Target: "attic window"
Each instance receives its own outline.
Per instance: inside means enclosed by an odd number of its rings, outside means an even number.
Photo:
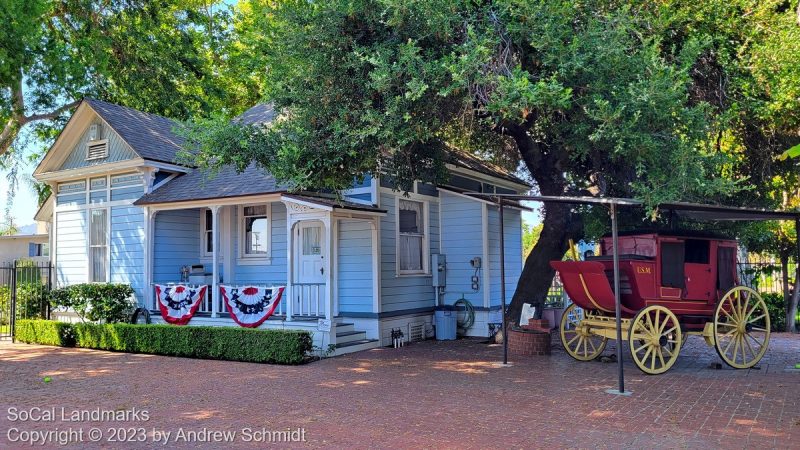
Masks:
[[[104,140],[89,141],[87,144],[87,153],[86,160],[90,160],[106,158],[108,155],[108,141],[104,139]]]

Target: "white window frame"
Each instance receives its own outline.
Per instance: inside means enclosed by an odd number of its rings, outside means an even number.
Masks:
[[[408,194],[410,196],[395,195],[395,229],[396,273],[398,277],[407,276],[426,276],[430,275],[430,221],[430,202],[421,198],[420,196]],[[400,263],[400,204],[401,200],[417,202],[422,204],[422,227],[424,232],[422,244],[422,270],[400,270]]]
[[[87,282],[94,283],[106,283],[110,282],[111,276],[110,270],[111,266],[111,255],[110,251],[111,237],[111,208],[107,207],[97,207],[95,208],[87,208],[86,212],[87,216],[86,231],[86,239],[88,274]],[[106,215],[106,241],[105,246],[106,252],[106,275],[105,280],[94,280],[93,268],[94,266],[92,258],[92,248],[99,247],[91,244],[92,226],[92,213],[98,210],[104,210]]]
[[[272,211],[272,204],[268,202],[266,203],[254,203],[238,205],[237,219],[238,235],[238,262],[243,265],[252,264],[268,264],[271,260]],[[265,206],[266,212],[267,225],[265,246],[266,250],[266,254],[247,254],[245,251],[246,240],[245,231],[245,222],[244,209],[251,206]]]
[[[210,236],[213,240],[213,231],[206,228],[206,216],[209,212],[211,215],[212,225],[216,225],[219,226],[219,224],[214,224],[214,215],[209,208],[200,208],[200,255],[202,259],[212,260],[213,254],[213,247],[211,251],[207,251],[207,236]],[[219,230],[217,230],[218,234]]]

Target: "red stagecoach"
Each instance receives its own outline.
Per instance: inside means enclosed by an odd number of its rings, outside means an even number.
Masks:
[[[702,234],[678,233],[640,233],[619,236],[619,255],[622,338],[628,341],[633,360],[642,371],[649,374],[663,373],[673,365],[688,334],[702,335],[707,344],[714,347],[724,362],[735,368],[751,368],[760,361],[768,347],[770,322],[766,304],[755,290],[739,284],[736,266],[737,241]],[[574,358],[585,362],[601,355],[608,339],[616,339],[615,300],[613,288],[612,238],[608,237],[600,240],[601,254],[582,261],[554,261],[550,264],[558,273],[573,304],[565,311],[560,326],[561,339],[566,351]]]

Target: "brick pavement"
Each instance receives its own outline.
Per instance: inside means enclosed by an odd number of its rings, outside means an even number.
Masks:
[[[220,430],[304,428],[308,441],[293,447],[410,448],[800,448],[800,370],[789,369],[800,360],[800,335],[775,334],[759,370],[714,369],[711,364],[721,361],[698,337],[691,337],[674,368],[664,375],[646,376],[628,362],[625,368],[630,397],[614,396],[603,391],[616,386],[616,364],[573,361],[554,343],[552,356],[516,358],[510,368],[498,366],[503,348],[473,340],[416,343],[400,349],[378,349],[293,367],[128,354],[5,343],[0,344],[0,447],[17,447],[6,440],[9,428],[46,431],[57,425],[63,429],[76,424],[9,422],[6,408],[61,407],[68,409],[148,410],[150,421],[121,425],[169,430]],[[178,443],[185,448],[256,447],[240,440],[241,433],[232,444]],[[121,424],[81,423],[80,428],[117,426]],[[154,443],[129,443],[125,447],[155,447]],[[121,444],[97,443],[94,447],[119,448]],[[42,381],[44,375],[53,378],[49,384]]]

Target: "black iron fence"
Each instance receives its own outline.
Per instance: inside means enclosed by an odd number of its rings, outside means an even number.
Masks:
[[[763,294],[772,293],[783,294],[784,290],[783,273],[783,265],[778,261],[773,261],[762,259],[754,261],[742,262],[738,263],[738,271],[741,284],[751,287]],[[791,260],[787,265],[787,271],[790,291],[793,287],[795,278],[797,271],[797,263]]]
[[[0,339],[12,338],[16,319],[50,318],[49,294],[53,286],[53,270],[50,262],[37,262],[26,260],[18,260],[12,263],[5,263],[0,265]]]

